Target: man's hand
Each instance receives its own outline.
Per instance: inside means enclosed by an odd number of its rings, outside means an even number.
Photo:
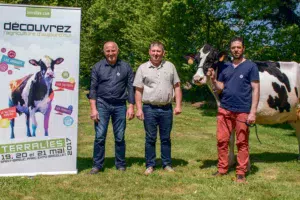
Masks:
[[[91,112],[90,117],[93,121],[98,122],[100,121],[98,120],[100,120],[98,111],[96,109],[92,109]]]
[[[140,120],[144,120],[144,114],[142,110],[140,109],[138,109],[136,113],[136,117]]]
[[[133,106],[129,106],[128,110],[127,108],[126,117],[129,121],[130,120],[134,118],[134,111]]]
[[[255,112],[254,114],[250,112],[247,119],[247,123],[250,124],[254,124],[256,120],[256,116]]]
[[[182,108],[177,106],[176,106],[173,111],[174,115],[178,115],[182,112]]]
[[[212,81],[215,81],[216,80],[215,71],[213,68],[208,68],[208,70],[206,74],[208,76],[209,76]]]

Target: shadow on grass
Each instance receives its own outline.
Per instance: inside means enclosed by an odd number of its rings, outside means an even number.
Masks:
[[[283,124],[279,124],[267,125],[260,125],[262,126],[272,128],[278,128],[288,130],[294,130],[294,129],[290,124],[286,123],[281,123]]]
[[[264,152],[262,153],[258,153],[250,154],[251,161],[256,162],[272,163],[277,162],[286,162],[290,161],[297,160],[297,158],[298,154],[292,153],[279,152],[277,153]]]
[[[80,172],[86,169],[91,169],[92,167],[92,162],[93,164],[92,158],[82,157],[78,157],[77,159],[77,163],[78,171]],[[127,157],[126,160],[127,167],[129,167],[135,164],[139,165],[140,166],[144,166],[145,164],[145,158],[139,157]],[[105,159],[104,167],[103,171],[104,170],[107,168],[115,168],[115,158],[113,157],[108,157],[106,158]],[[180,159],[172,158],[172,165],[173,167],[180,166],[184,166],[188,164],[188,162],[182,159]],[[156,166],[159,167],[161,166],[161,159],[157,159],[156,162]]]
[[[298,154],[290,153],[286,153],[282,152],[276,153],[264,152],[262,153],[258,153],[250,154],[251,167],[250,174],[254,174],[259,171],[259,168],[254,164],[257,163],[272,163],[283,162],[296,161],[298,156]],[[198,167],[201,169],[216,167],[217,165],[217,160],[202,160],[203,164]],[[229,170],[229,172],[235,170],[235,166],[232,166]],[[200,162],[200,160],[197,160],[197,162]]]

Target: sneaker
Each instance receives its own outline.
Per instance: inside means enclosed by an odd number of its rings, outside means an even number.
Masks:
[[[245,175],[237,175],[236,178],[235,182],[236,181],[238,183],[246,183],[246,180]]]
[[[176,171],[170,166],[166,166],[164,169],[165,171],[174,173]]]
[[[216,172],[212,174],[212,175],[216,177],[220,177],[226,175],[226,173],[221,173],[218,171],[216,171]]]
[[[120,167],[116,170],[123,172],[127,171],[126,170],[126,168],[124,167]]]
[[[153,173],[154,172],[154,168],[153,167],[149,167],[145,170],[144,175],[146,175],[147,176]]]
[[[90,174],[96,174],[100,172],[100,169],[96,167],[93,167],[90,172]]]

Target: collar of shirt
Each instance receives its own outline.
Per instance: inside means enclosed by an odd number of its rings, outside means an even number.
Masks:
[[[162,60],[161,64],[157,67],[152,64],[150,60],[149,60],[147,64],[148,64],[148,68],[155,68],[159,69],[162,68],[165,63],[165,62],[166,61]]]
[[[120,61],[118,58],[116,62],[114,65],[109,64],[106,58],[104,62],[105,66],[114,67],[118,65]]]

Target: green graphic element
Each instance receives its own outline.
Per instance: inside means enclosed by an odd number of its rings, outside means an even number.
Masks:
[[[49,8],[41,8],[31,7],[27,7],[26,10],[26,16],[29,17],[33,17],[46,18],[50,18],[51,16],[51,9]]]
[[[65,71],[62,73],[62,77],[65,79],[67,79],[69,76],[69,72]]]
[[[9,153],[13,153],[31,151],[42,150],[56,148],[64,148],[65,146],[65,139],[54,139],[50,140],[47,140],[31,142],[22,143],[10,144],[4,144],[0,145],[0,154]]]

